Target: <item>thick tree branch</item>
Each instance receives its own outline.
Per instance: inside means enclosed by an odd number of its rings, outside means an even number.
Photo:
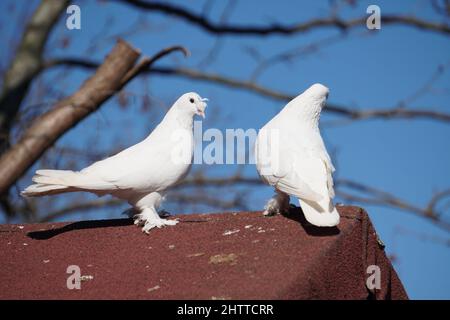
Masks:
[[[314,19],[305,22],[289,25],[274,24],[267,26],[256,26],[234,25],[223,23],[214,23],[207,18],[182,7],[164,2],[160,2],[139,0],[118,0],[121,2],[138,8],[173,16],[179,18],[199,27],[213,34],[228,34],[238,36],[250,35],[253,36],[264,36],[276,34],[281,35],[290,35],[298,33],[303,33],[315,29],[329,27],[333,27],[345,30],[356,27],[366,27],[367,16],[349,20],[344,20],[337,17],[323,18]],[[387,15],[383,14],[381,17],[383,25],[405,25],[445,34],[450,34],[450,27],[446,24],[442,24],[426,21],[416,17],[410,16]]]
[[[165,49],[152,58],[145,58],[139,63],[135,64],[141,54],[124,41],[119,40],[116,46],[99,67],[94,75],[84,82],[80,89],[71,96],[56,104],[52,109],[36,119],[13,147],[4,153],[0,159],[0,194],[4,193],[58,138],[81,121],[90,114],[95,111],[107,100],[116,93],[140,72],[150,67],[153,62],[171,52],[178,50],[188,52],[180,47]]]
[[[34,13],[27,25],[24,32],[16,54],[10,66],[5,75],[0,96],[0,153],[5,149],[9,138],[9,130],[18,111],[21,103],[25,97],[29,86],[33,78],[41,68],[42,56],[46,42],[53,27],[57,22],[60,15],[68,5],[69,1],[57,0],[43,0]]]

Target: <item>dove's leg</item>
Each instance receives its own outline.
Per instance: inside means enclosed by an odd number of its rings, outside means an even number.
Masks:
[[[269,200],[264,208],[265,209],[263,213],[265,216],[269,216],[278,214],[283,213],[287,213],[289,210],[289,203],[290,199],[289,195],[283,192],[276,190],[276,194]]]
[[[134,223],[137,225],[143,225],[142,231],[148,234],[151,229],[156,227],[160,228],[167,225],[174,225],[179,222],[176,220],[168,220],[160,218],[157,209],[160,205],[164,197],[159,192],[153,192],[139,199],[139,200],[131,204],[141,213],[134,215]]]
[[[122,212],[122,215],[125,215],[131,218],[132,218],[138,213],[136,208],[132,207]],[[171,213],[163,209],[161,210],[157,210],[158,214],[160,218],[166,218],[171,216]]]
[[[157,211],[159,216],[159,217],[164,218],[171,216],[171,213],[163,209],[162,209],[158,210]],[[160,205],[165,199],[165,195],[161,195],[161,200],[159,202],[158,206],[156,208],[158,209],[158,208]]]

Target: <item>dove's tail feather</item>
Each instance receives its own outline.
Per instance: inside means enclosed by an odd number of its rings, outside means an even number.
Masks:
[[[29,185],[26,189],[21,192],[21,195],[29,197],[51,195],[69,192],[73,191],[75,190],[70,190],[71,188],[64,186],[58,185],[38,184]]]
[[[37,170],[35,176],[33,176],[32,181],[35,182],[20,193],[24,196],[38,196],[51,195],[75,191],[79,191],[81,189],[71,186],[73,182],[77,177],[78,173],[73,171],[67,170]]]
[[[315,202],[308,201],[302,200],[300,204],[305,217],[308,222],[316,226],[323,227],[331,227],[339,225],[340,218],[339,214],[336,208],[332,203],[332,201],[329,202],[328,210],[322,208],[322,206]]]

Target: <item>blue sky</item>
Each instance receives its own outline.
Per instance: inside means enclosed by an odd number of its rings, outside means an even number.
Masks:
[[[450,44],[448,36],[416,29],[411,27],[382,25],[381,30],[368,33],[365,28],[352,30],[348,36],[322,48],[317,52],[303,56],[288,65],[278,64],[266,70],[258,80],[259,84],[291,94],[298,94],[314,82],[321,82],[330,88],[330,102],[357,108],[385,108],[392,107],[418,90],[431,78],[439,65],[450,63]],[[449,124],[427,120],[371,120],[347,123],[336,122],[343,119],[324,114],[322,132],[329,150],[336,150],[334,160],[338,170],[337,175],[364,183],[390,192],[419,206],[424,206],[435,192],[449,187],[450,175]],[[210,100],[203,128],[259,128],[278,112],[282,106],[280,102],[243,91],[201,82],[170,77],[152,76],[145,85],[140,81],[134,81],[125,89],[135,95],[134,103],[125,110],[119,108],[116,99],[110,100],[96,113],[65,135],[58,144],[107,150],[119,140],[127,145],[132,145],[148,134],[163,113],[165,107],[185,91],[196,91]],[[450,246],[416,237],[416,233],[448,240],[449,234],[423,219],[393,209],[364,205],[389,253],[396,256],[395,267],[412,299],[450,298]],[[60,21],[52,35],[51,42],[63,37],[70,38],[70,45],[65,49],[52,48],[47,50],[46,57],[86,56],[86,49],[95,43],[99,47],[89,53],[89,58],[100,61],[115,43],[103,39],[132,27],[140,12],[118,3],[90,1],[79,1],[82,13],[82,29],[69,31],[64,26],[64,20]],[[247,51],[250,47],[264,57],[339,35],[337,30],[328,28],[288,37],[274,35],[264,38],[223,36],[217,59],[201,71],[223,74],[234,78],[249,79],[257,64]],[[215,37],[187,23],[159,14],[148,15],[149,29],[123,37],[148,56],[166,46],[181,44],[190,49],[192,56],[186,59],[176,54],[159,62],[160,66],[178,66],[196,68],[215,43]],[[293,23],[329,15],[329,1],[250,1],[237,1],[228,21],[237,24]],[[360,1],[357,7],[347,7],[340,11],[342,18],[363,17],[369,4],[379,4],[382,13],[413,14],[431,21],[445,21],[424,1]],[[447,70],[433,85],[433,92],[422,95],[410,104],[410,108],[428,108],[449,112],[449,74]],[[76,70],[63,81],[54,83],[55,90],[72,93],[90,72]],[[2,36],[18,40],[17,18],[19,10],[12,14],[5,15],[1,22]],[[259,210],[273,193],[269,187],[260,187],[249,200],[251,209]],[[143,114],[140,110],[140,100],[146,85],[150,89],[155,103],[151,111]],[[209,17],[216,22],[226,6],[226,1],[213,1]],[[211,173],[223,175],[234,172],[238,167],[227,165],[208,168]],[[193,1],[188,3],[191,10],[200,12],[205,1]],[[62,70],[51,70],[41,77],[49,81]],[[256,169],[248,164],[243,171],[249,176],[256,176]],[[107,212],[96,212],[91,218],[103,218]],[[185,7],[186,1],[170,1]],[[6,2],[1,2],[0,7],[5,11]],[[19,8],[31,2],[20,2]],[[116,130],[125,126],[126,132]],[[29,6],[31,12],[36,2]],[[170,202],[165,205],[170,210]]]

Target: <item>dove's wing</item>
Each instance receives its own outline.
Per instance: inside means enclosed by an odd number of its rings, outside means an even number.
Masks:
[[[329,199],[333,197],[334,193],[332,185],[332,178],[326,164],[323,160],[310,155],[303,155],[301,159],[296,159],[293,163],[292,171],[286,180],[290,182],[294,185],[298,182],[297,177],[301,177],[301,184],[297,185],[300,187],[306,185],[316,193],[320,195],[320,199],[316,199],[306,198],[298,195],[299,198],[306,200],[314,201],[318,202],[323,199]]]
[[[113,190],[134,189],[139,183],[135,178],[143,168],[138,162],[140,152],[123,155],[118,154],[109,158],[93,163],[92,165],[80,171],[80,174],[86,178],[86,182],[82,183],[78,183],[78,186],[83,188],[95,190]]]
[[[307,170],[308,163],[305,163],[303,167],[299,166],[291,149],[287,148],[287,144],[280,145],[280,150],[266,153],[264,144],[267,144],[267,141],[263,139],[257,139],[256,147],[257,163],[256,163],[259,174],[267,183],[275,187],[275,188],[288,194],[313,201],[319,201],[322,197],[319,193],[315,191],[303,177],[301,173]],[[314,166],[312,162],[310,166]]]
[[[294,157],[284,166],[288,169],[285,175],[279,177],[279,178],[275,185],[276,188],[284,192],[302,199],[313,201],[319,201],[326,196],[323,191],[324,181],[327,177],[324,165],[322,161],[318,161],[312,157],[304,156],[300,159]]]
[[[325,175],[326,178],[324,182],[326,183],[328,194],[328,196],[331,200],[335,196],[333,179],[332,175],[335,170],[330,157],[326,149],[322,139],[320,135],[315,134],[313,139],[311,139],[315,142],[309,150],[308,148],[308,155],[315,161],[321,164],[317,171]]]
[[[284,192],[302,199],[313,201],[318,201],[324,198],[333,198],[334,196],[332,173],[334,169],[329,156],[320,137],[311,137],[307,139],[308,146],[306,147],[304,143],[299,142],[292,132],[287,132],[280,137],[281,142],[277,151],[264,153],[264,150],[268,150],[268,147],[264,148],[263,144],[268,144],[267,140],[258,138],[256,146],[257,164],[257,168],[260,175],[267,183]]]
[[[173,132],[172,128],[159,127],[145,140],[109,158],[99,161],[79,172],[89,178],[89,185],[84,186],[94,189],[101,190],[108,190],[129,189],[151,191],[158,191],[166,188],[185,176],[190,167],[190,163],[175,163],[173,158],[173,151],[176,147],[175,142],[171,141],[169,132]],[[191,138],[185,143],[190,144],[186,147],[192,149],[193,144],[192,133],[188,131],[187,136]]]
[[[136,162],[139,158],[141,147],[137,144],[113,156],[94,163],[78,172],[67,170],[38,170],[33,178],[33,182],[44,185],[60,185],[65,188],[69,187],[89,191],[100,194],[133,188],[133,184],[129,181],[125,181],[122,177],[131,177],[133,172],[138,170],[143,167]]]

